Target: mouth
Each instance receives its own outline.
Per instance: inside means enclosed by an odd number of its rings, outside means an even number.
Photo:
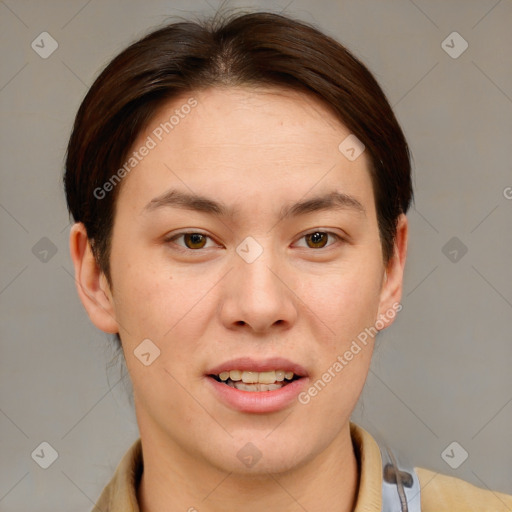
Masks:
[[[278,370],[263,371],[263,372],[236,369],[234,370],[226,370],[216,374],[207,375],[218,382],[239,390],[251,392],[264,392],[278,390],[288,385],[292,382],[303,377],[296,374],[292,371]]]
[[[208,370],[205,376],[215,397],[229,407],[245,413],[269,413],[279,411],[292,405],[301,391],[308,385],[309,379],[308,373],[303,367],[284,358],[278,357],[262,360],[245,357],[231,360]]]

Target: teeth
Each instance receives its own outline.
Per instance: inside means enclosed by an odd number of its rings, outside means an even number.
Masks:
[[[274,390],[279,389],[284,386],[284,384],[278,383],[265,384],[261,383],[253,384],[247,384],[243,382],[237,381],[239,382],[234,382],[232,387],[234,387],[239,390],[257,392],[266,391],[270,391]]]
[[[274,371],[269,371],[267,372],[260,372],[258,376],[258,382],[260,383],[267,384],[271,384],[275,382],[276,380],[276,372]]]
[[[258,372],[243,371],[242,374],[242,381],[247,384],[254,383],[258,383]]]
[[[238,370],[231,370],[229,373],[230,379],[233,381],[238,381],[242,380],[242,372]]]
[[[224,382],[228,381],[239,382],[241,381],[246,384],[258,384],[256,383],[267,385],[283,382],[285,380],[292,380],[294,376],[293,371],[276,370],[261,372],[232,370],[221,372],[219,375],[220,380]]]

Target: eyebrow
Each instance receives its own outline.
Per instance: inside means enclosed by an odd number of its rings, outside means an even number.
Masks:
[[[233,207],[229,207],[222,203],[202,195],[180,191],[176,189],[171,189],[153,199],[144,207],[143,212],[150,212],[164,207],[179,208],[204,213],[218,217],[233,218],[239,214],[238,208]],[[280,211],[278,219],[280,221],[285,219],[319,211],[323,211],[331,209],[342,210],[351,210],[366,215],[366,211],[362,203],[354,197],[344,193],[333,191],[333,192],[291,204],[283,206]]]

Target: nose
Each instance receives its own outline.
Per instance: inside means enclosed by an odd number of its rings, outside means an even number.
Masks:
[[[293,279],[290,273],[285,270],[285,264],[272,254],[270,248],[264,248],[263,252],[256,260],[249,263],[237,254],[234,255],[234,267],[228,275],[228,279],[224,283],[224,291],[220,314],[222,323],[229,329],[238,328],[242,326],[256,333],[264,333],[277,328],[285,330],[290,328],[297,320],[296,296],[293,291]]]

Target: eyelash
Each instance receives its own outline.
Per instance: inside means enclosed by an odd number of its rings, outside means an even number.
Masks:
[[[166,243],[173,242],[178,239],[188,234],[198,234],[203,236],[213,241],[213,239],[208,235],[199,231],[186,231],[168,237],[164,240]],[[336,233],[329,231],[322,231],[317,229],[304,234],[298,239],[301,240],[308,236],[316,233],[320,233],[330,235],[340,242],[345,242],[345,239],[340,235]],[[178,248],[177,250],[190,253],[195,252],[200,252],[204,247],[197,249],[191,249],[187,247],[176,244]],[[317,251],[329,247],[334,244],[330,244],[323,247],[315,248],[308,248]]]

